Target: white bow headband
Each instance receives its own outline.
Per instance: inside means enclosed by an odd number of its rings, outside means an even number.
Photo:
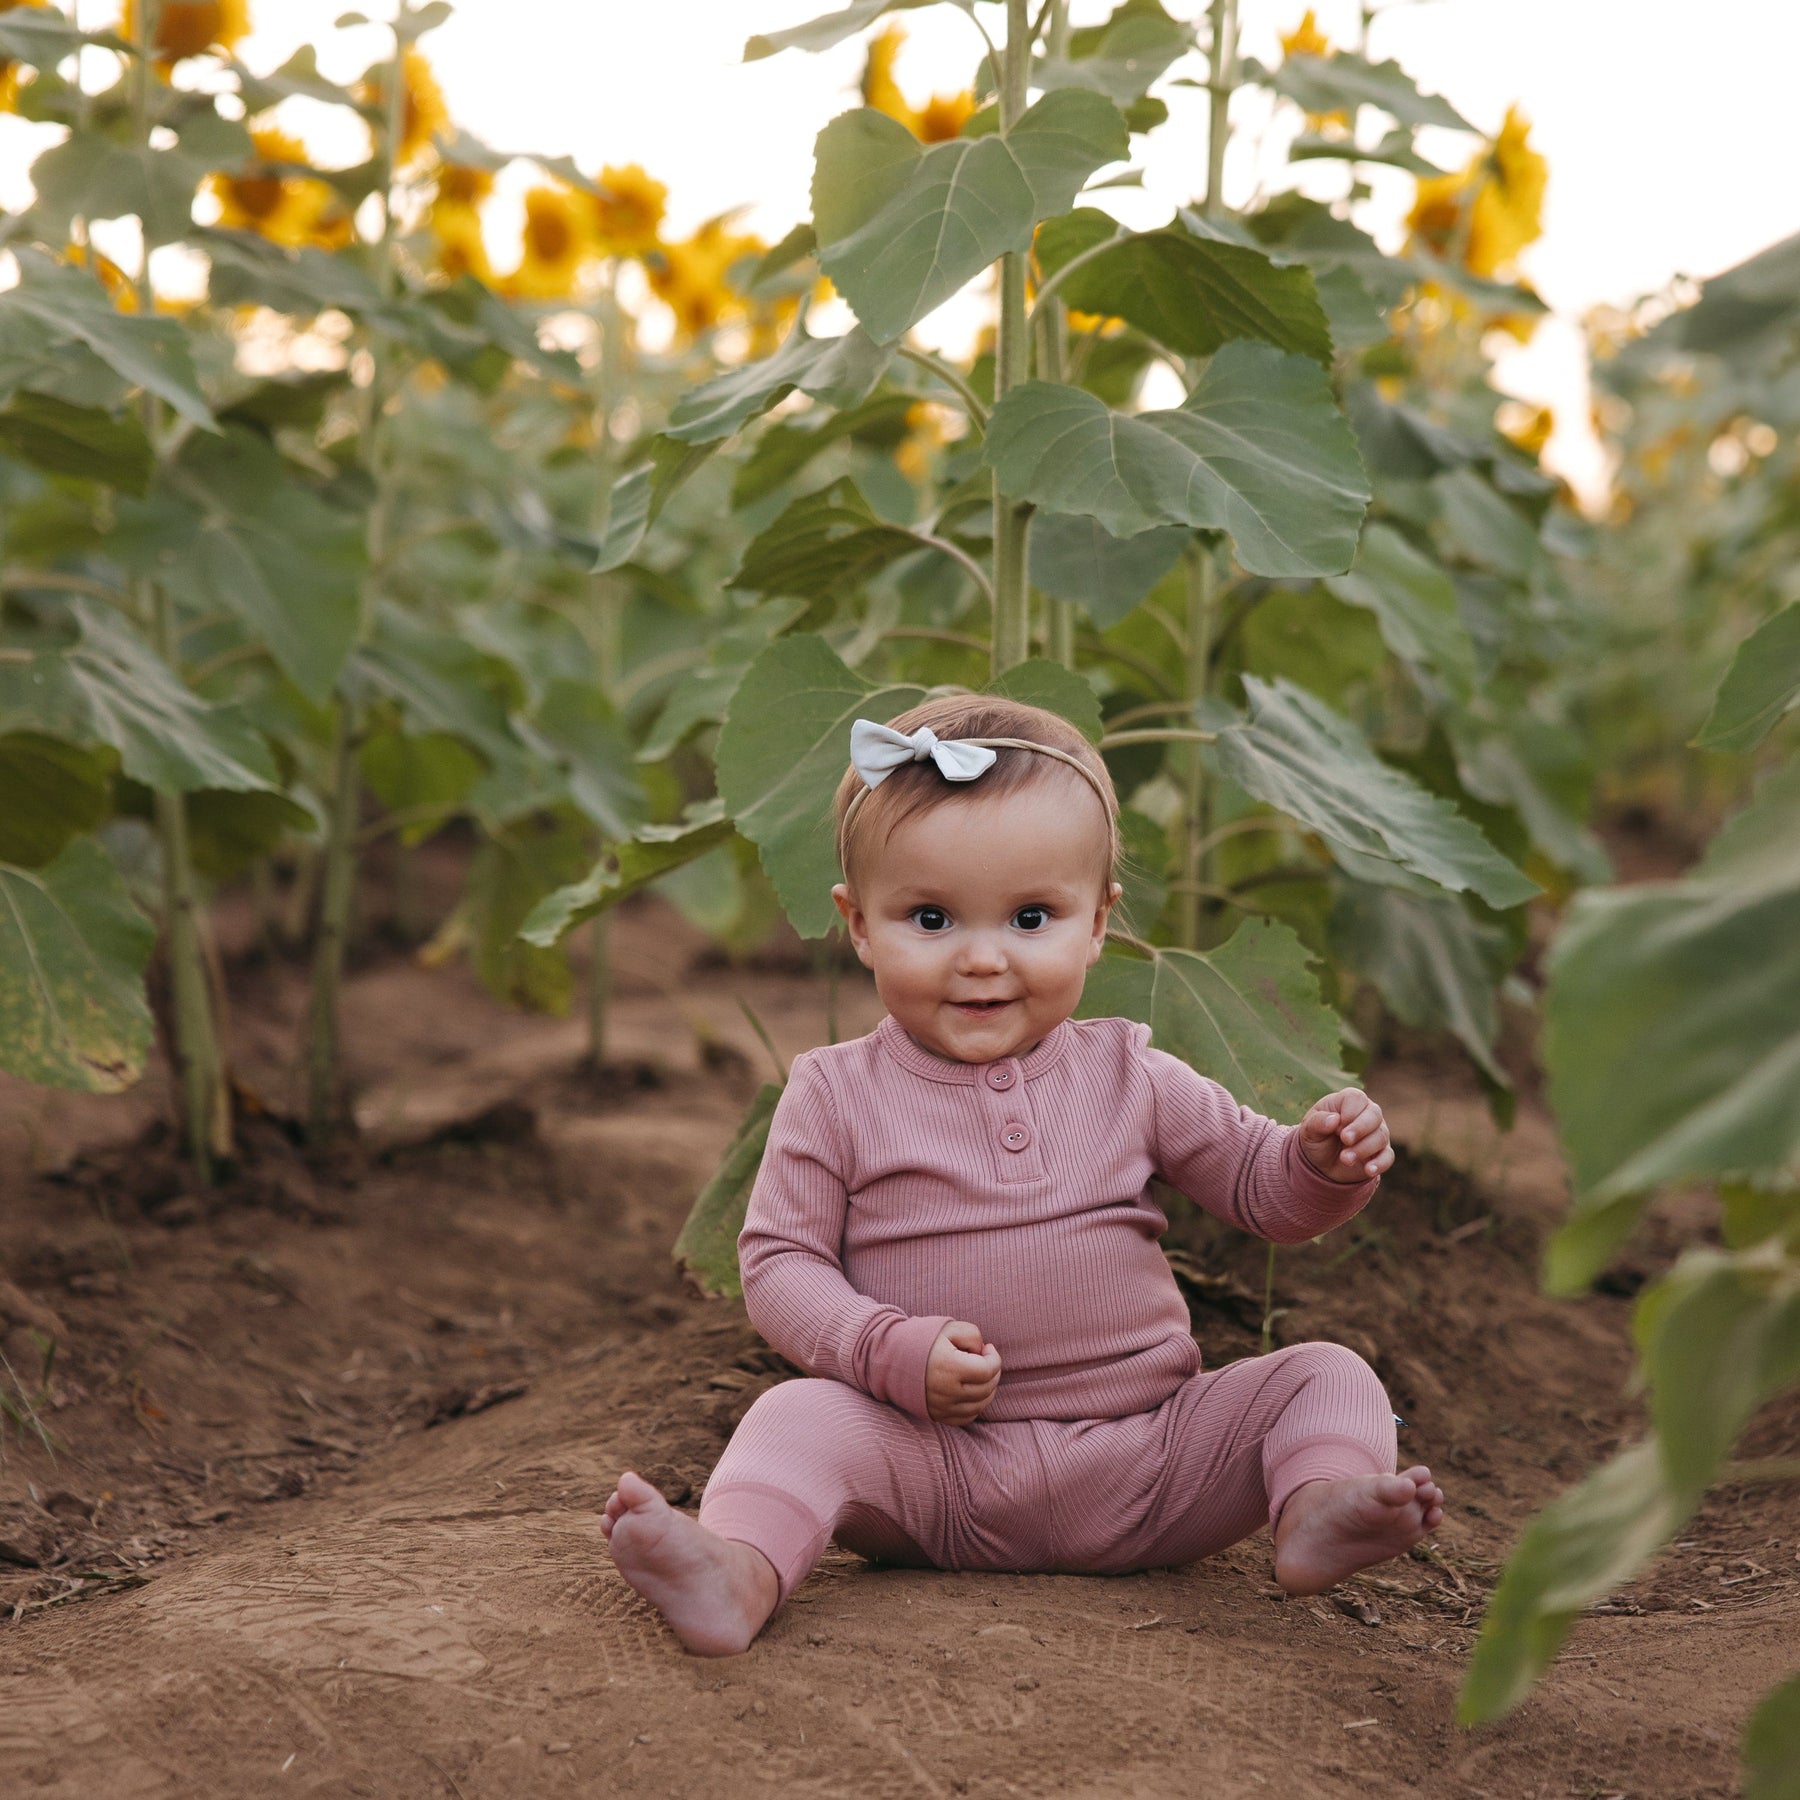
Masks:
[[[853,798],[844,818],[845,829],[865,796],[898,768],[913,762],[931,761],[947,781],[964,782],[976,780],[995,763],[998,748],[1024,749],[1058,759],[1077,771],[1090,785],[1110,818],[1112,808],[1101,782],[1082,760],[1053,746],[1011,737],[997,737],[944,740],[924,725],[908,735],[870,720],[860,719],[852,724],[850,761],[865,785]]]

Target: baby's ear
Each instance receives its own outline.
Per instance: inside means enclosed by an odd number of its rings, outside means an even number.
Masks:
[[[845,922],[847,932],[859,961],[866,967],[872,967],[867,928],[860,905],[848,885],[840,882],[831,889],[834,903]]]

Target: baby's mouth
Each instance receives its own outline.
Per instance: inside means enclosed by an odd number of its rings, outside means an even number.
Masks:
[[[956,1009],[968,1015],[978,1017],[989,1016],[1015,1003],[1012,999],[986,999],[982,1000],[956,1001],[949,1003]]]

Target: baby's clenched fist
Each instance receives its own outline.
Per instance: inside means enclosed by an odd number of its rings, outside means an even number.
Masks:
[[[930,1350],[926,1374],[927,1410],[932,1421],[960,1426],[972,1423],[991,1402],[1001,1375],[1001,1358],[993,1345],[986,1343],[978,1326],[965,1321],[955,1321],[943,1327]]]
[[[1311,1108],[1299,1125],[1301,1150],[1307,1161],[1320,1173],[1337,1182],[1354,1185],[1384,1173],[1394,1163],[1394,1154],[1381,1108],[1359,1089],[1346,1089],[1326,1095]]]

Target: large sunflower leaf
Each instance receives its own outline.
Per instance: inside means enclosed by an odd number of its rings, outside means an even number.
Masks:
[[[774,56],[789,47],[815,53],[827,50],[863,29],[885,12],[930,3],[930,0],[852,0],[851,4],[836,12],[775,32],[753,35],[746,43],[743,60],[747,62]]]
[[[1389,648],[1414,670],[1441,683],[1453,698],[1466,703],[1475,685],[1474,647],[1459,614],[1454,586],[1447,575],[1390,526],[1374,522],[1364,531],[1353,568],[1343,575],[1327,578],[1325,585],[1335,598],[1373,613]]]
[[[1244,922],[1224,944],[1206,953],[1177,949],[1111,948],[1090,971],[1077,1017],[1122,1016],[1150,1024],[1153,1043],[1224,1086],[1239,1102],[1281,1122],[1297,1122],[1319,1096],[1351,1080],[1339,1065],[1341,1029],[1337,1015],[1322,1001],[1305,946],[1286,924],[1262,920]]]
[[[171,581],[205,608],[234,612],[266,646],[282,669],[315,705],[326,704],[356,637],[366,553],[362,521],[325,503],[291,476],[279,455],[260,432],[229,426],[224,438],[190,438],[178,465],[177,482],[201,507],[190,551],[171,570]]]
[[[34,1084],[100,1093],[120,1092],[139,1078],[152,1037],[152,1024],[141,977],[155,941],[155,929],[134,907],[119,872],[97,842],[84,837],[70,844],[49,867],[30,871],[0,864],[0,1067]]]
[[[1078,87],[1095,89],[1122,107],[1138,100],[1194,42],[1193,28],[1170,17],[1155,0],[1124,0],[1106,22],[1069,32],[1067,58],[1039,58],[1032,67],[1032,85],[1039,88]]]
[[[1010,132],[923,146],[905,126],[872,108],[855,109],[830,122],[818,136],[812,196],[821,265],[876,343],[892,343],[1004,253],[1028,249],[1036,222],[1066,210],[1094,171],[1129,154],[1126,126],[1114,105],[1095,92],[1069,88],[1047,94],[1028,110]]]
[[[671,410],[666,435],[686,443],[703,443],[726,437],[797,390],[836,408],[854,406],[869,396],[895,355],[892,345],[877,345],[860,325],[839,338],[814,338],[806,331],[803,313],[779,349],[767,358],[728,371],[686,392]]]
[[[858,716],[884,720],[919,702],[925,690],[913,685],[876,685],[849,668],[816,634],[797,634],[772,643],[749,666],[732,699],[717,747],[718,789],[740,833],[758,846],[762,862],[798,932],[805,937],[824,937],[838,917],[829,891],[838,878],[832,799],[848,765],[850,725]]]
[[[1718,691],[1711,713],[1694,743],[1699,747],[1746,753],[1760,744],[1782,717],[1800,708],[1800,601],[1775,614],[1741,644]]]
[[[784,1089],[769,1082],[757,1091],[716,1172],[696,1199],[673,1248],[674,1260],[707,1294],[738,1298],[742,1292],[736,1241],[744,1225],[749,1197],[761,1162],[776,1106]]]
[[[1350,566],[1369,490],[1348,422],[1337,409],[1324,371],[1313,360],[1259,343],[1236,341],[1223,345],[1182,407],[1134,415],[1119,413],[1079,388],[1033,380],[1007,393],[990,418],[983,454],[1007,494],[1055,511],[1093,516],[1114,536],[1130,537],[1158,525],[1181,524],[1229,531],[1241,563],[1251,573],[1277,576],[1334,574]]]
[[[1246,674],[1247,718],[1220,730],[1215,748],[1223,772],[1258,799],[1282,810],[1324,839],[1338,853],[1411,871],[1453,891],[1472,890],[1496,909],[1518,905],[1539,891],[1538,886],[1492,848],[1481,831],[1450,804],[1379,758],[1354,726],[1315,697],[1282,679],[1271,684]],[[1369,866],[1358,859],[1352,872],[1362,872]]]
[[[1036,235],[1035,252],[1046,279],[1081,254],[1097,252],[1062,281],[1057,293],[1068,306],[1086,312],[1120,317],[1169,348],[1190,356],[1210,355],[1229,339],[1257,339],[1330,365],[1334,347],[1311,270],[1298,263],[1278,265],[1260,250],[1196,236],[1175,227],[1139,234],[1122,233],[1109,215],[1083,207],[1064,217],[1046,221]],[[1116,245],[1098,249],[1116,236]]]
[[[22,391],[0,413],[0,444],[23,460],[47,472],[93,480],[135,495],[144,494],[154,469],[154,451],[135,413],[116,414],[104,408],[75,405],[53,395]]]
[[[1327,57],[1291,53],[1272,71],[1252,62],[1245,65],[1246,78],[1268,85],[1314,116],[1341,111],[1352,112],[1363,104],[1375,106],[1405,126],[1433,126],[1468,132],[1474,129],[1444,98],[1422,92],[1396,61],[1373,63],[1351,52],[1341,50]]]
[[[747,547],[739,569],[728,579],[727,586],[773,596],[817,600],[853,593],[880,570],[924,547],[917,532],[879,518],[852,480],[847,477],[818,492],[798,497]]]
[[[1052,598],[1079,605],[1102,631],[1119,622],[1152,591],[1179,559],[1192,534],[1179,527],[1159,527],[1124,538],[1116,537],[1095,518],[1042,511],[1033,518],[1028,543],[1030,583]]]
[[[21,660],[0,660],[0,731],[37,731],[81,745],[106,744],[118,751],[125,774],[162,793],[212,788],[248,790],[278,786],[277,768],[265,740],[235,708],[211,706],[187,689],[146,645],[104,608],[82,599],[71,607],[82,631],[78,642],[66,648],[34,648]]]
[[[13,732],[0,737],[0,794],[7,796],[0,812],[0,862],[35,869],[55,860],[73,837],[98,827],[111,811],[113,758],[106,750],[88,749],[32,732]]]
[[[1551,1099],[1575,1184],[1575,1211],[1552,1245],[1550,1272],[1555,1287],[1576,1290],[1595,1274],[1635,1221],[1639,1198],[1668,1181],[1800,1172],[1800,761],[1766,778],[1749,806],[1725,827],[1696,871],[1686,879],[1577,895],[1549,956],[1544,1053]]]
[[[1645,1442],[1629,1447],[1551,1504],[1528,1527],[1489,1604],[1458,1705],[1459,1720],[1469,1724],[1498,1718],[1519,1702],[1551,1661],[1581,1610],[1633,1576],[1679,1528],[1688,1511],[1666,1484],[1654,1443]]]
[[[173,319],[119,313],[97,279],[81,269],[60,264],[40,252],[21,247],[13,251],[19,267],[19,284],[0,295],[0,332],[17,320],[27,320],[59,343],[81,343],[127,381],[164,400],[191,423],[210,430],[216,425],[199,385],[185,328]]]
[[[631,839],[612,846],[583,880],[560,887],[539,900],[521,926],[518,934],[534,947],[549,948],[577,924],[586,921],[666,874],[708,853],[731,839],[734,828],[715,803],[697,816],[668,826],[643,825]]]

